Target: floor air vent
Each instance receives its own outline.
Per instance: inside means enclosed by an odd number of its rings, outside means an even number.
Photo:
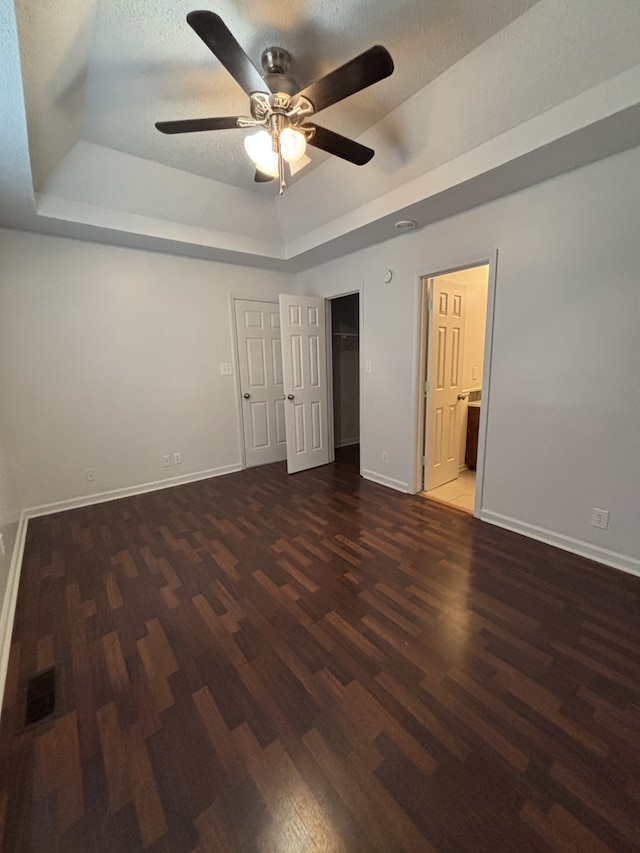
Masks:
[[[28,681],[25,720],[25,726],[30,726],[53,715],[55,710],[56,692],[56,686],[55,669],[53,668],[36,675]]]

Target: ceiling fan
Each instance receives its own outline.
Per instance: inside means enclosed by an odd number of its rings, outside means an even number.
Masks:
[[[256,166],[255,181],[268,181],[278,177],[281,195],[285,186],[285,162],[291,172],[301,162],[308,144],[355,164],[364,165],[374,156],[372,149],[309,121],[313,115],[385,78],[393,72],[394,64],[389,52],[378,44],[301,90],[288,74],[291,61],[288,51],[278,47],[267,48],[262,55],[262,76],[238,43],[219,15],[209,11],[192,11],[187,16],[188,23],[250,98],[250,116],[231,116],[158,122],[154,125],[161,132],[169,134],[237,128],[263,128],[258,133],[245,138],[245,148]]]

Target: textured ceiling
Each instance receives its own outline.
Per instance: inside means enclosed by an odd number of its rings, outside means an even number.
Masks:
[[[273,193],[273,187],[255,186],[253,172],[242,145],[243,130],[231,130],[166,137],[154,129],[154,121],[248,113],[248,98],[188,25],[185,17],[195,4],[170,0],[51,0],[41,3],[17,2],[33,168],[37,186],[41,187],[56,163],[78,139],[256,192]],[[220,0],[214,6],[258,69],[263,49],[274,44],[288,49],[293,59],[292,73],[301,88],[374,44],[384,44],[396,61],[394,76],[323,112],[321,123],[345,135],[356,137],[536,2],[532,0],[491,0],[491,4],[468,0],[397,0],[393,3],[376,3],[369,0]],[[314,164],[329,156],[312,150]]]
[[[241,141],[246,131],[235,130],[167,136],[154,129],[155,121],[247,113],[247,97],[185,21],[192,0],[9,0],[0,3],[0,110],[4,118],[0,146],[0,225],[289,271],[304,268],[395,236],[394,221],[411,216],[422,226],[640,144],[640,1],[626,0],[586,3],[582,0],[404,0],[220,0],[213,6],[257,67],[265,47],[282,46],[293,56],[292,74],[303,87],[376,44],[385,45],[395,61],[394,75],[322,112],[320,124],[372,147],[377,155],[363,168],[311,148],[312,160],[278,197],[275,183],[257,184]]]

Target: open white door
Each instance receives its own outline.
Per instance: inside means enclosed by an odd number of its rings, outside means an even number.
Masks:
[[[458,397],[461,391],[466,302],[466,289],[464,285],[457,285],[439,278],[430,280],[430,308],[429,315],[426,412],[424,490],[429,491],[458,477],[460,456],[456,427],[460,409]]]
[[[240,386],[245,457],[247,467],[267,464],[285,459],[286,451],[279,305],[274,302],[235,300],[234,306]]]
[[[280,294],[279,299],[280,308],[287,447],[287,467],[289,474],[328,463],[330,459],[328,420],[328,399],[325,316],[325,300],[315,297],[295,296]]]

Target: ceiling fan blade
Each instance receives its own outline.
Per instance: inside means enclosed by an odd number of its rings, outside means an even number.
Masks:
[[[187,133],[198,131],[207,131],[238,128],[238,117],[234,116],[225,117],[207,118],[157,122],[156,121],[155,126],[160,132],[167,134]]]
[[[238,43],[219,15],[209,11],[193,11],[187,14],[187,21],[197,34],[248,95],[257,92],[269,93],[268,87],[257,69]]]
[[[389,52],[383,47],[378,45],[371,48],[313,83],[298,93],[308,99],[312,104],[316,113],[353,94],[366,88],[390,75],[394,69],[394,64]]]
[[[269,175],[266,173],[261,171],[260,169],[256,168],[254,179],[255,182],[267,182],[275,180],[275,176]]]
[[[315,133],[307,140],[309,145],[321,149],[357,165],[363,165],[369,162],[375,154],[374,150],[341,135],[320,126],[308,123],[303,126],[309,128],[315,128]]]

